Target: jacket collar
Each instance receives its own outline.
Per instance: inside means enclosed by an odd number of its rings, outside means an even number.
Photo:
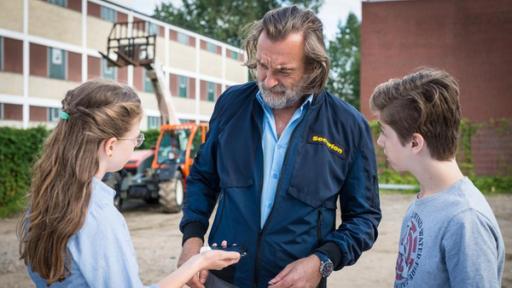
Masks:
[[[311,107],[314,108],[321,106],[321,105],[325,100],[326,96],[326,92],[327,93],[325,89],[322,89],[320,92],[320,93],[314,95],[313,100],[311,104]]]

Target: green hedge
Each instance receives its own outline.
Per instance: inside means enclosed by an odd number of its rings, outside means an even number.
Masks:
[[[143,145],[138,149],[149,149],[156,146],[156,144],[159,134],[159,130],[157,129],[152,129],[144,132],[145,138]]]
[[[0,219],[19,211],[25,206],[26,194],[29,188],[30,182],[30,171],[33,164],[42,147],[44,140],[50,132],[46,129],[41,127],[23,130],[5,127],[0,127]]]
[[[31,177],[30,170],[40,152],[45,139],[49,135],[50,131],[43,127],[27,129],[18,129],[6,127],[0,127],[0,219],[22,210],[26,203],[26,196],[29,189]],[[148,149],[156,144],[159,130],[155,129],[144,132],[146,139],[143,145],[140,149]]]
[[[460,128],[460,134],[458,146],[457,159],[459,166],[464,174],[468,176],[472,181],[482,192],[487,194],[492,193],[512,193],[512,176],[476,176],[474,172],[474,165],[472,157],[471,142],[472,138],[483,124],[478,124],[472,123],[466,120],[462,120]],[[371,121],[370,124],[378,161],[379,177],[379,183],[396,184],[403,184],[418,185],[416,179],[409,173],[399,173],[395,171],[389,166],[385,160],[385,156],[381,148],[375,143],[379,133],[379,129],[376,121]],[[503,130],[509,127],[503,128],[504,124],[498,127]],[[501,122],[509,123],[505,119]]]
[[[512,193],[512,176],[474,176],[469,176],[469,177],[475,185],[477,187],[486,194],[501,193]]]

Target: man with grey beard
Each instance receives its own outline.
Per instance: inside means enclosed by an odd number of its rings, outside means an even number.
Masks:
[[[207,141],[201,147],[187,180],[187,190],[180,229],[183,233],[183,248],[178,265],[200,252],[213,210],[218,205],[207,243],[211,246],[224,240],[235,245],[221,248],[239,251],[244,255],[238,264],[219,271],[203,271],[187,283],[191,287],[326,287],[326,280],[331,272],[355,263],[363,251],[370,249],[377,237],[377,228],[381,218],[375,157],[368,123],[357,110],[324,89],[329,74],[329,61],[325,49],[321,21],[310,11],[291,6],[267,12],[264,17],[249,28],[245,46],[247,54],[247,64],[257,81],[231,87],[219,98],[212,116]],[[336,226],[337,201],[341,208],[341,222]]]

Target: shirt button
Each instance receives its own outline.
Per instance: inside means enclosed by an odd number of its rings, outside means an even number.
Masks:
[[[273,179],[278,179],[279,175],[276,173],[275,173],[272,175]]]

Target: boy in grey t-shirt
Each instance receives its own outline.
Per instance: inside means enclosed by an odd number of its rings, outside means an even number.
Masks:
[[[462,174],[455,160],[460,120],[459,88],[455,80],[447,72],[431,69],[422,69],[401,79],[393,79],[378,86],[370,99],[370,106],[377,116],[381,130],[377,143],[382,147],[390,165],[397,171],[409,171],[419,180],[420,188],[417,198],[410,206],[403,220],[396,266],[395,287],[500,287],[503,271],[505,250],[502,236],[496,219],[488,203],[482,194],[467,177]]]

